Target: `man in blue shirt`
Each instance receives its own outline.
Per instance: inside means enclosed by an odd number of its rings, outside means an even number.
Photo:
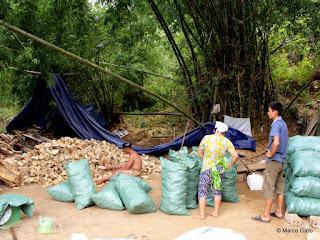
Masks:
[[[288,129],[286,123],[282,119],[281,115],[283,110],[283,105],[279,102],[270,102],[268,109],[268,116],[273,122],[271,126],[271,130],[269,136],[269,142],[268,149],[266,152],[266,161],[265,176],[263,185],[262,189],[263,197],[265,200],[265,209],[263,215],[252,217],[252,219],[258,221],[268,223],[270,222],[270,216],[275,217],[279,219],[283,219],[282,207],[284,200],[284,191],[283,172],[283,168],[285,160],[287,154],[288,138]],[[276,194],[278,198],[277,208],[275,212],[270,213],[271,208]]]

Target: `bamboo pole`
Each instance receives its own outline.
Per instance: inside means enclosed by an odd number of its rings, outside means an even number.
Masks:
[[[162,75],[151,72],[138,69],[131,68],[124,66],[108,63],[105,62],[101,62],[99,63],[104,64],[116,67],[123,68],[135,71],[137,71],[152,75],[164,78],[171,80],[176,81],[176,80],[170,77],[169,77]]]
[[[121,81],[126,83],[131,86],[139,89],[144,92],[145,92],[154,97],[174,108],[178,111],[185,115],[187,118],[191,119],[198,125],[203,128],[205,128],[203,125],[192,116],[188,114],[183,110],[159,95],[153,92],[148,90],[137,84],[110,71],[109,71],[98,65],[93,63],[90,61],[80,57],[72,53],[54,45],[19,28],[14,26],[7,23],[2,20],[0,20],[0,25],[1,25],[10,30],[24,36],[50,48],[63,54],[78,61],[83,64],[87,65],[98,70],[107,74]]]

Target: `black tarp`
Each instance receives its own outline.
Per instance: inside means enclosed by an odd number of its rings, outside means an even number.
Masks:
[[[21,130],[30,127],[34,124],[44,127],[45,125],[45,117],[48,111],[48,95],[51,94],[60,112],[63,116],[65,120],[78,137],[82,139],[88,139],[105,140],[115,145],[120,148],[125,141],[104,129],[88,112],[81,104],[68,90],[64,82],[58,74],[52,74],[55,79],[55,86],[48,88],[47,89],[45,81],[39,80],[35,88],[33,95],[19,115],[10,122],[7,127],[7,133],[14,129]],[[226,137],[231,140],[237,149],[246,149],[255,151],[256,147],[256,142],[254,138],[250,137],[235,129],[230,127],[226,134]],[[204,123],[205,129],[198,127],[188,132],[185,137],[184,145],[189,147],[198,145],[205,135],[212,134],[215,124],[210,122]],[[182,136],[172,142],[160,145],[150,148],[144,148],[133,146],[133,149],[139,153],[137,154],[150,154],[159,156],[167,153],[169,149],[177,150],[180,149],[183,138]]]

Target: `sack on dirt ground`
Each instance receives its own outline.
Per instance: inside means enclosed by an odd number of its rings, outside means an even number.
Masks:
[[[176,162],[180,162],[182,159],[183,158],[188,156],[188,150],[186,146],[183,147],[179,150],[177,151],[169,149],[169,151],[168,156],[170,161]]]
[[[320,199],[305,197],[300,197],[295,195],[290,191],[286,192],[284,197],[287,208],[288,213],[295,213],[299,215],[300,216],[320,216]]]
[[[234,202],[236,203],[241,202],[236,191],[236,185],[237,167],[237,163],[235,163],[230,169],[224,172],[224,177],[221,185],[222,187],[221,193],[222,197],[222,201],[227,202]],[[210,189],[207,196],[207,201],[206,205],[209,206],[214,207],[214,200],[212,196],[212,190],[210,187]]]
[[[136,180],[134,176],[129,175],[125,174],[119,174],[119,177],[116,182],[116,188],[127,210],[131,213],[137,214],[144,213],[151,213],[156,212],[154,201],[150,198],[146,192],[139,184]]]
[[[236,187],[237,167],[238,163],[235,163],[229,170],[225,171],[224,176],[224,178],[222,184],[222,188],[221,192],[222,196],[222,201],[227,202],[241,202],[236,191]]]
[[[70,185],[68,181],[66,181],[54,186],[47,189],[46,190],[53,198],[59,201],[64,202],[73,202],[74,200],[74,198],[72,194]]]
[[[320,177],[320,155],[318,151],[318,153],[312,150],[302,150],[300,151],[296,151],[289,156],[287,158],[287,163],[289,163],[292,169],[292,173],[294,176],[301,177],[313,176],[314,177]]]
[[[186,165],[176,162],[170,161],[162,157],[160,157],[161,164],[162,168],[161,180],[162,186],[162,195],[161,204],[159,210],[169,214],[182,215],[190,215],[190,213],[187,209],[186,202],[187,193],[188,173],[188,168]]]
[[[289,156],[295,152],[303,151],[306,150],[310,150],[318,152],[320,151],[320,137],[318,136],[294,136],[293,138],[292,136],[288,142],[288,146],[287,153]]]
[[[146,193],[147,191],[147,193],[153,189],[150,184],[145,181],[142,179],[138,177],[134,177],[135,181],[137,181],[137,182]]]
[[[67,163],[65,168],[66,170],[71,189],[72,194],[75,200],[76,208],[80,210],[93,204],[92,195],[96,193],[94,182],[91,174],[89,162],[86,158],[81,160]]]
[[[124,210],[125,208],[122,201],[120,196],[116,188],[116,183],[120,175],[118,175],[110,179],[110,181],[107,186],[106,186],[98,193],[92,195],[92,199],[95,204],[101,208],[116,210]]]
[[[188,156],[189,161],[188,159],[189,164],[185,164],[189,166],[188,178],[187,189],[187,198],[186,202],[188,210],[189,209],[194,209],[198,208],[197,201],[198,188],[200,172],[202,163],[202,159],[200,157],[197,152],[198,148],[193,147],[191,152]]]

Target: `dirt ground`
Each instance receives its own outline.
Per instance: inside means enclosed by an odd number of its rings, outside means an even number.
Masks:
[[[271,224],[256,222],[251,220],[251,216],[261,214],[265,202],[261,199],[261,191],[250,191],[246,183],[237,183],[237,191],[242,203],[231,203],[223,202],[221,206],[220,216],[218,219],[209,216],[203,221],[194,219],[192,216],[198,213],[198,209],[190,210],[191,216],[185,216],[169,215],[158,210],[161,203],[161,175],[150,175],[149,178],[153,190],[148,195],[154,200],[157,211],[156,213],[142,214],[130,214],[127,210],[121,211],[117,211],[102,209],[94,205],[79,211],[76,208],[74,203],[67,203],[59,202],[54,199],[40,186],[35,184],[27,186],[23,186],[13,189],[7,186],[0,185],[0,194],[14,193],[26,196],[30,198],[34,201],[34,214],[32,218],[27,217],[21,211],[21,217],[23,222],[14,227],[16,235],[18,240],[50,240],[71,239],[72,233],[84,233],[89,239],[100,238],[125,238],[134,233],[138,237],[145,235],[150,240],[160,240],[173,239],[192,229],[206,226],[211,227],[230,228],[239,233],[246,236],[248,240],[264,239],[268,240],[285,239],[307,239],[309,223],[305,217],[304,221],[304,225],[300,227],[293,227],[287,224],[285,220],[272,219]],[[37,232],[37,228],[39,216],[54,218],[58,227],[57,233],[51,234],[41,234]],[[12,240],[11,232],[7,229],[5,230],[0,230],[0,240]],[[296,229],[297,233],[286,233],[282,231]],[[208,207],[207,212],[212,211],[212,207]],[[96,189],[100,191],[102,187]]]

